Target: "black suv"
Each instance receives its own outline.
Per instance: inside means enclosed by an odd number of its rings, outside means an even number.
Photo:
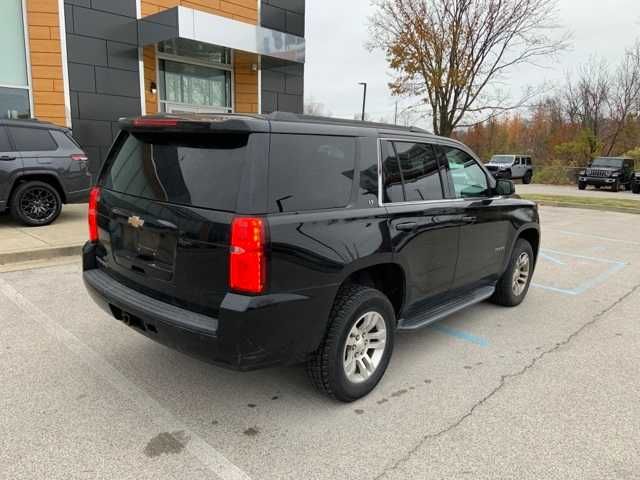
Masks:
[[[526,296],[541,242],[536,204],[515,197],[513,182],[493,179],[470,150],[461,143],[414,129],[278,113],[265,116],[214,115],[152,116],[120,121],[121,130],[91,194],[89,211],[90,239],[83,249],[83,278],[90,295],[110,314],[158,342],[221,365],[241,370],[306,361],[309,375],[319,389],[341,401],[352,401],[370,392],[383,375],[391,356],[396,331],[416,330],[486,298],[504,306],[517,306]]]
[[[583,191],[589,184],[599,188],[603,186],[610,187],[615,193],[621,189],[630,187],[632,181],[634,162],[632,158],[618,157],[599,157],[592,161],[586,169],[579,172],[578,181],[578,188]]]
[[[69,130],[52,124],[33,120],[0,120],[0,212],[9,210],[15,219],[28,226],[40,226],[49,224],[55,220],[60,213],[63,203],[79,203],[87,201],[91,184],[91,177],[88,166],[88,158],[72,137]]]

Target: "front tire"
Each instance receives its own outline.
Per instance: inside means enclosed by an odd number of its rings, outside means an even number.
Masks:
[[[508,267],[498,282],[494,294],[491,298],[491,302],[501,305],[511,307],[519,305],[527,295],[533,273],[534,263],[534,256],[532,246],[528,241],[521,238],[516,241]]]
[[[11,214],[15,220],[29,226],[43,226],[51,224],[59,215],[62,207],[62,203],[60,195],[56,189],[48,183],[37,181],[28,181],[19,185],[12,194],[11,201]]]
[[[358,285],[352,285],[341,288],[330,314],[328,330],[321,346],[309,358],[306,365],[307,372],[312,382],[319,391],[331,397],[344,402],[352,402],[370,393],[378,383],[385,372],[392,354],[396,322],[394,310],[388,298],[381,292],[375,289]]]
[[[632,192],[635,194],[640,194],[640,183],[634,183],[632,187]]]
[[[582,182],[579,182],[578,185],[579,190],[585,190],[586,188],[586,184]]]
[[[621,186],[620,182],[616,181],[612,186],[612,191],[614,192],[618,192],[620,190]]]

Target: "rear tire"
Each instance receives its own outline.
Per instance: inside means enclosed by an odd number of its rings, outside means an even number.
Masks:
[[[640,183],[634,183],[632,187],[632,192],[635,194],[640,194]]]
[[[579,182],[578,185],[579,190],[585,190],[586,188],[586,184],[582,182]]]
[[[387,367],[392,354],[396,322],[394,310],[388,298],[381,291],[359,285],[351,285],[342,288],[338,294],[330,314],[329,324],[325,339],[317,351],[313,353],[307,361],[306,368],[309,378],[318,390],[331,397],[344,402],[352,402],[370,393],[381,379]],[[371,323],[371,329],[366,329]]]
[[[519,305],[527,295],[533,273],[534,263],[534,256],[532,247],[528,241],[521,238],[517,240],[516,244],[514,248],[507,268],[498,282],[494,293],[490,300],[499,305],[511,307]]]
[[[15,220],[29,226],[43,226],[48,225],[55,221],[61,212],[62,204],[61,198],[58,192],[54,187],[47,183],[39,181],[28,181],[19,185],[13,193],[10,201],[11,205],[11,214]]]
[[[530,184],[532,181],[532,176],[533,176],[531,171],[527,171],[524,176],[523,179],[523,183],[526,184]]]

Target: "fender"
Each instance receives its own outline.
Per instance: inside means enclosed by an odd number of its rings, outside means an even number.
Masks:
[[[17,183],[24,177],[37,176],[44,176],[53,177],[57,181],[61,191],[60,192],[63,204],[66,202],[67,193],[65,189],[64,183],[58,173],[49,169],[22,169],[14,171],[13,178],[9,181],[10,187],[7,191],[7,197],[4,199],[5,203],[9,201],[9,196],[13,191]]]
[[[508,251],[508,255],[505,255],[505,259],[502,270],[501,275],[505,272],[507,268],[517,241],[521,236],[524,231],[530,230],[534,230],[537,232],[539,240],[537,248],[536,246],[532,246],[534,249],[535,261],[533,266],[534,270],[539,256],[540,243],[541,239],[541,232],[539,224],[534,222],[530,222],[522,225],[517,229],[511,241],[510,247]]]

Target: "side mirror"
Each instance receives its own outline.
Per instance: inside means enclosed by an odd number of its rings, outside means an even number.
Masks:
[[[516,192],[514,183],[510,180],[504,179],[498,179],[496,186],[496,194],[503,196],[511,196]]]

